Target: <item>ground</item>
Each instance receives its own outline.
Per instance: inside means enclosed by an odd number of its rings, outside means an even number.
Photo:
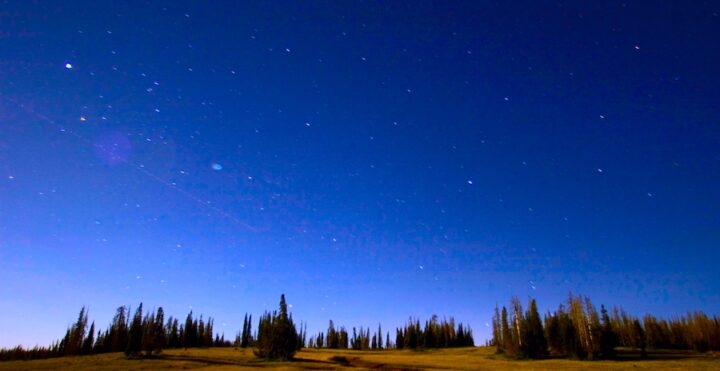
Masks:
[[[289,362],[269,362],[256,359],[250,349],[219,348],[178,350],[166,350],[159,359],[127,360],[122,353],[75,357],[65,357],[45,360],[0,362],[0,370],[54,370],[61,369],[84,370],[148,370],[181,369],[224,370],[234,369],[291,370],[371,369],[380,370],[604,370],[720,370],[720,357],[716,354],[705,355],[674,352],[654,352],[649,360],[640,360],[629,354],[621,361],[583,361],[561,360],[525,361],[509,360],[494,354],[494,348],[480,347],[415,352],[411,351],[390,351],[304,350],[296,354],[296,360]]]

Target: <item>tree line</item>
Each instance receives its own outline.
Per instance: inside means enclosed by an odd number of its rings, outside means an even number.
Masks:
[[[419,319],[409,319],[405,326],[396,328],[394,342],[391,341],[389,330],[384,335],[380,323],[376,332],[371,332],[370,328],[352,328],[352,336],[350,337],[347,330],[342,326],[336,329],[333,320],[329,321],[327,332],[321,332],[309,338],[307,346],[311,348],[345,349],[362,350],[407,349],[442,348],[475,346],[471,328],[460,323],[456,327],[453,319],[439,321],[435,315],[421,327]]]
[[[285,296],[281,295],[278,311],[264,313],[259,319],[257,329],[253,332],[252,315],[245,314],[242,328],[232,342],[214,331],[214,319],[194,318],[192,310],[183,322],[170,316],[166,321],[163,308],[144,312],[142,302],[130,317],[131,307],[120,306],[107,329],[96,331],[94,321],[88,326],[88,314],[85,306],[81,309],[77,319],[67,330],[64,337],[47,347],[0,349],[0,360],[22,360],[116,352],[123,352],[130,358],[158,356],[163,349],[219,346],[252,347],[257,357],[271,359],[292,359],[295,353],[304,347],[338,349],[371,350],[396,349],[421,349],[474,346],[472,328],[461,323],[456,324],[453,318],[441,319],[434,315],[422,325],[419,319],[410,318],[405,325],[395,329],[395,337],[391,339],[390,330],[384,333],[380,324],[375,332],[369,327],[352,328],[352,335],[342,326],[336,327],[331,319],[327,330],[307,338],[306,324],[297,326],[287,308]],[[648,348],[678,349],[699,351],[720,350],[720,319],[700,312],[664,319],[648,314],[641,319],[630,315],[620,308],[615,308],[610,312],[602,305],[598,311],[589,298],[570,294],[567,304],[560,304],[557,310],[540,316],[535,299],[530,298],[527,311],[516,297],[511,300],[509,307],[495,308],[492,323],[492,338],[487,344],[496,347],[497,352],[520,358],[566,357],[580,359],[611,359],[616,357],[616,348],[620,346],[640,349],[643,356]]]
[[[242,328],[231,342],[222,335],[214,333],[214,320],[209,316],[205,321],[202,316],[195,318],[192,311],[186,316],[184,322],[170,316],[166,321],[163,307],[144,313],[142,302],[131,317],[131,307],[122,306],[118,308],[115,315],[106,330],[96,330],[94,321],[88,326],[88,312],[85,307],[81,309],[77,320],[68,328],[64,337],[46,347],[0,349],[0,360],[24,360],[118,352],[124,352],[128,358],[136,358],[157,356],[165,348],[185,348],[219,346],[233,346],[241,348],[255,348],[254,353],[257,357],[271,359],[291,359],[295,353],[304,347],[338,349],[372,350],[395,349],[413,349],[474,346],[471,328],[460,323],[456,326],[453,318],[440,320],[435,315],[421,327],[419,319],[410,319],[405,326],[395,329],[395,341],[391,341],[390,332],[383,333],[381,324],[373,334],[370,327],[353,328],[351,337],[345,327],[336,328],[331,319],[327,332],[321,332],[307,339],[307,327],[304,323],[296,326],[292,316],[288,311],[285,296],[281,295],[278,311],[266,312],[259,319],[257,329],[254,333],[252,315],[245,314]]]
[[[542,319],[539,315],[535,299],[530,298],[527,311],[523,311],[520,301],[516,298],[511,299],[509,308],[503,306],[501,310],[496,306],[494,310],[491,345],[495,346],[498,353],[503,353],[513,357],[538,359],[550,357],[563,357],[581,359],[612,359],[616,357],[616,347],[638,348],[644,358],[648,348],[702,351],[720,350],[720,319],[716,316],[710,317],[702,312],[691,312],[684,316],[678,316],[667,319],[660,319],[650,314],[645,315],[642,319],[630,315],[620,308],[614,308],[611,313],[602,304],[599,313],[589,297],[570,295],[566,305],[560,304],[556,311],[547,313]]]
[[[88,326],[88,311],[83,306],[76,321],[67,329],[64,337],[46,347],[37,346],[29,349],[20,346],[10,349],[0,349],[0,361],[11,360],[24,360],[118,352],[124,352],[129,358],[146,357],[156,355],[166,348],[180,348],[222,346],[233,345],[222,336],[215,334],[213,329],[214,321],[210,316],[205,321],[202,316],[194,319],[192,310],[186,317],[184,323],[171,316],[165,321],[164,311],[162,307],[148,312],[143,312],[143,306],[141,302],[132,316],[130,307],[122,306],[117,309],[112,321],[106,330],[96,332],[94,321]]]

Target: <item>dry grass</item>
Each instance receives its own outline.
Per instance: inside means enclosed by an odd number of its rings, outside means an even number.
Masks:
[[[226,370],[230,369],[289,370],[331,370],[336,369],[373,370],[604,370],[720,370],[720,358],[712,355],[695,355],[684,353],[656,353],[651,355],[656,359],[645,360],[633,359],[632,354],[622,361],[583,361],[561,360],[526,361],[509,360],[494,354],[494,349],[482,347],[415,352],[411,351],[385,351],[307,350],[298,353],[294,362],[269,362],[256,359],[249,349],[218,348],[179,350],[166,350],[159,359],[127,360],[122,353],[117,353],[78,357],[67,357],[44,360],[0,362],[0,370],[56,370],[61,369],[84,370],[154,370],[179,369]]]

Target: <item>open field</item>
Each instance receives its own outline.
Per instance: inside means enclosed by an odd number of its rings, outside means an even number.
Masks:
[[[320,370],[343,369],[362,370],[366,369],[383,370],[586,370],[720,370],[720,358],[716,355],[697,355],[673,352],[651,353],[651,360],[638,360],[631,353],[623,361],[583,361],[561,360],[525,361],[509,360],[496,356],[493,348],[482,347],[423,351],[419,352],[407,351],[388,351],[308,350],[299,351],[294,362],[269,362],[256,359],[250,349],[216,348],[179,350],[166,350],[159,359],[127,360],[122,353],[115,353],[90,356],[70,357],[31,361],[0,362],[0,370],[53,370],[62,369],[85,370],[148,370],[181,369],[221,370],[237,369],[288,370]]]

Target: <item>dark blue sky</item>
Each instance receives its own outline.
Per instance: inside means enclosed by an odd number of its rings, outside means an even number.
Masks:
[[[0,5],[0,283],[0,346],[46,344],[60,336],[83,304],[103,328],[119,305],[164,306],[167,313],[182,317],[190,310],[215,316],[217,329],[232,337],[241,327],[243,313],[275,308],[280,292],[287,295],[295,317],[307,321],[311,333],[326,327],[328,318],[347,326],[396,326],[411,316],[451,315],[472,325],[479,341],[486,339],[492,308],[513,296],[538,298],[541,310],[554,308],[570,291],[591,296],[597,304],[621,305],[632,312],[668,315],[698,308],[715,314],[720,304],[720,191],[720,45],[720,5],[712,2],[348,2],[72,2],[9,1]]]

